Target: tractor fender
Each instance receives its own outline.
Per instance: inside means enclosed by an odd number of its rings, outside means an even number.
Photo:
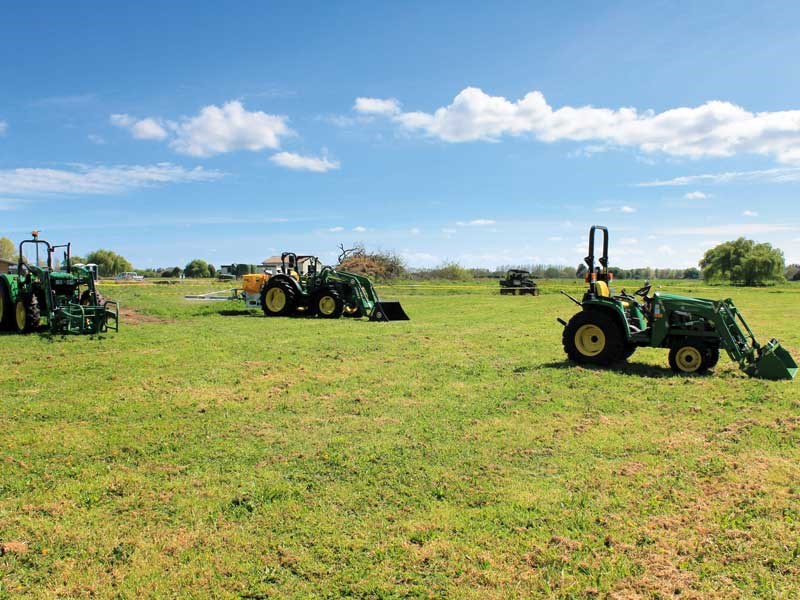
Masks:
[[[0,286],[3,286],[8,293],[8,298],[11,303],[15,303],[19,296],[20,291],[18,278],[16,275],[8,274],[2,274],[0,277]]]
[[[599,304],[592,304],[588,305],[584,304],[583,309],[585,311],[600,311],[612,316],[618,324],[627,339],[630,339],[631,333],[627,321],[619,308],[614,306]]]
[[[274,282],[284,281],[289,285],[300,295],[305,295],[299,283],[293,278],[285,274],[278,274],[270,277],[267,283],[267,287]]]

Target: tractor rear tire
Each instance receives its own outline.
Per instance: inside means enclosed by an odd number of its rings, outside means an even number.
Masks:
[[[626,351],[626,344],[624,333],[619,325],[612,316],[599,310],[583,310],[572,317],[565,328],[562,339],[564,349],[570,360],[576,363],[604,366],[608,366],[623,359]]]
[[[0,331],[6,331],[12,329],[13,315],[13,310],[7,283],[4,279],[0,279]]]
[[[317,294],[314,300],[314,307],[317,315],[323,318],[333,319],[337,319],[341,317],[344,311],[344,302],[338,292],[334,289],[329,288],[321,291]]]
[[[696,374],[699,375],[706,373],[710,367],[710,364],[713,357],[709,352],[709,347],[700,343],[692,341],[687,341],[676,344],[670,348],[669,357],[669,363],[672,370],[676,373],[686,375]]]
[[[262,289],[261,300],[262,310],[266,316],[288,316],[294,313],[296,308],[296,292],[287,281],[277,280],[279,281],[271,281]]]

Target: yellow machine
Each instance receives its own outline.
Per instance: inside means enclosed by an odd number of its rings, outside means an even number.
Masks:
[[[242,290],[241,296],[244,300],[248,308],[261,308],[261,291],[268,281],[271,275],[263,274],[247,274],[243,275]]]

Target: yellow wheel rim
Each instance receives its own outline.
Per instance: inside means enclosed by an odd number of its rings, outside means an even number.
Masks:
[[[27,312],[24,303],[21,301],[17,301],[15,309],[15,314],[16,324],[19,331],[24,330],[26,325]]]
[[[687,373],[692,373],[697,371],[702,365],[702,354],[698,349],[692,346],[686,346],[679,349],[676,354],[675,361],[680,370]]]
[[[286,294],[281,288],[275,287],[268,290],[266,294],[266,303],[269,310],[276,313],[282,311],[286,305]]]
[[[575,346],[582,355],[592,357],[596,356],[602,352],[606,345],[606,338],[604,333],[600,327],[592,324],[587,324],[580,327],[575,334]]]
[[[336,308],[336,301],[333,297],[329,296],[324,296],[320,298],[318,303],[318,307],[321,314],[325,315],[329,315],[333,314]]]

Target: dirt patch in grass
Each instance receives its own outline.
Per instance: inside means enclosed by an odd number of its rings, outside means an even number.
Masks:
[[[160,324],[171,322],[172,321],[162,318],[143,314],[130,308],[125,307],[120,309],[119,314],[121,324],[130,325],[151,324],[155,323]]]

